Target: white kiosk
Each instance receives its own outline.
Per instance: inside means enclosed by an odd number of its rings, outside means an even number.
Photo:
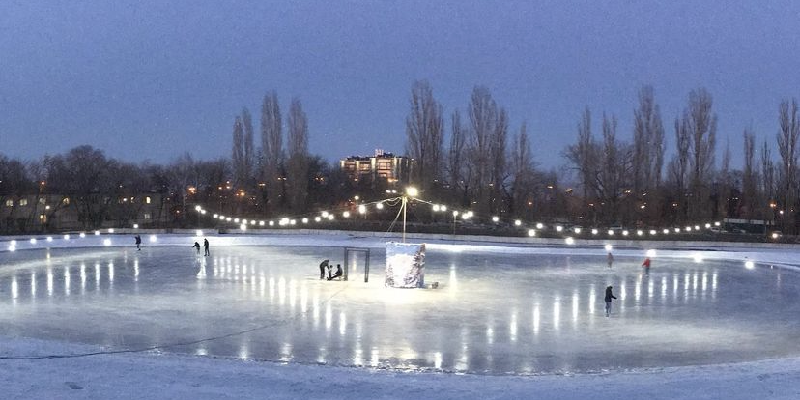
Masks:
[[[412,244],[392,242],[386,242],[386,287],[399,288],[424,288],[424,276],[425,244]]]

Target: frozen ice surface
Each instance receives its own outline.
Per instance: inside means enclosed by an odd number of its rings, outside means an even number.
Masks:
[[[145,247],[142,251],[120,247],[34,249],[0,254],[0,335],[98,345],[110,350],[156,349],[162,352],[331,365],[518,375],[724,363],[799,356],[800,352],[799,292],[800,276],[796,270],[759,263],[748,269],[742,260],[745,255],[757,260],[757,252],[744,252],[737,256],[707,251],[659,251],[648,276],[641,271],[642,250],[617,250],[613,269],[608,269],[604,249],[433,245],[427,246],[425,282],[440,282],[439,289],[384,289],[384,254],[379,240],[347,241],[349,245],[372,246],[370,283],[363,282],[363,259],[350,272],[350,282],[319,280],[318,262],[327,258],[334,264],[343,262],[342,243],[310,237],[287,239],[277,245],[215,246],[212,239],[212,257],[203,257],[188,246]],[[610,319],[603,315],[603,290],[613,284],[616,297]],[[773,252],[779,260],[792,258]]]

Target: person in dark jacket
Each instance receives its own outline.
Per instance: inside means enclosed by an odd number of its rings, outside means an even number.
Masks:
[[[343,272],[340,264],[337,264],[336,271],[333,275],[328,278],[328,280],[332,280],[343,275]]]
[[[320,279],[325,279],[325,271],[329,264],[329,259],[326,259],[322,261],[319,266],[320,274]]]
[[[140,245],[141,247],[141,239],[140,235],[137,234],[135,237],[135,244],[137,248],[137,250],[141,250]]]
[[[612,299],[617,299],[613,294],[612,290],[613,286],[609,286],[606,288],[605,295],[605,309],[606,317],[609,317],[612,301]]]
[[[210,245],[208,240],[206,239],[204,239],[204,255],[206,256],[210,256]]]

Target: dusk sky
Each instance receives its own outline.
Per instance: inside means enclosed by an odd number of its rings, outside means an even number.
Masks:
[[[403,154],[412,82],[427,78],[444,110],[449,137],[449,114],[458,107],[464,113],[473,86],[483,84],[509,113],[511,135],[526,121],[536,161],[549,168],[562,165],[562,149],[574,140],[581,111],[588,106],[594,114],[594,132],[598,134],[603,111],[619,118],[618,137],[630,139],[638,89],[651,83],[667,129],[668,150],[674,149],[673,119],[685,107],[689,91],[702,86],[711,92],[718,117],[718,152],[730,141],[734,166],[741,166],[742,129],[752,126],[760,143],[766,138],[774,149],[780,100],[800,96],[800,2],[791,1],[486,1],[110,1],[48,1],[4,0],[0,6],[0,153],[29,161],[86,143],[103,150],[109,156],[129,161],[168,162],[187,152],[197,159],[230,157],[233,118],[247,106],[258,130],[261,100],[269,90],[277,90],[284,118],[292,97],[299,96],[309,120],[310,151],[331,161],[350,155],[370,155],[377,148]]]

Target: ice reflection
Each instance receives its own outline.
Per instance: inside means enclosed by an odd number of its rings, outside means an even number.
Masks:
[[[510,341],[512,342],[516,342],[517,338],[517,313],[516,309],[512,309],[509,325],[509,331]]]
[[[15,274],[12,278],[11,290],[13,303],[14,304],[16,305],[17,301],[18,293],[18,287],[17,278]]]
[[[554,300],[553,309],[553,318],[554,330],[558,331],[559,330],[560,318],[560,299],[557,295]]]
[[[48,297],[52,297],[53,295],[53,273],[51,268],[47,267],[46,273],[47,277],[47,289]]]
[[[279,360],[286,362],[290,361],[294,358],[292,352],[293,347],[291,343],[285,342],[284,342],[281,347],[280,356]]]
[[[380,362],[380,354],[378,349],[374,347],[373,347],[371,351],[370,360],[370,366],[375,367],[379,366]]]
[[[577,291],[573,294],[572,303],[572,315],[573,329],[577,329],[578,318],[579,308],[579,296],[577,292]]]
[[[284,268],[242,257],[201,258],[189,257],[163,268],[143,254],[129,254],[130,263],[118,269],[123,255],[109,257],[107,253],[67,263],[54,252],[51,265],[46,268],[40,254],[37,270],[21,269],[17,274],[0,277],[6,301],[18,306],[35,300],[41,275],[46,273],[48,297],[55,298],[37,306],[37,312],[67,296],[91,313],[111,303],[123,311],[128,305],[108,297],[112,286],[138,307],[148,301],[147,294],[156,293],[153,309],[170,318],[173,300],[176,307],[191,304],[204,312],[195,320],[186,320],[188,335],[217,335],[230,329],[218,321],[242,320],[244,326],[282,321],[267,331],[243,335],[179,350],[202,355],[271,359],[287,361],[338,363],[353,365],[420,367],[442,369],[447,371],[538,372],[548,368],[571,368],[587,359],[560,354],[574,338],[606,330],[609,320],[600,317],[605,286],[611,284],[620,300],[613,305],[621,321],[647,325],[653,316],[675,319],[680,302],[700,303],[718,295],[726,302],[731,282],[706,263],[663,267],[646,276],[638,269],[625,272],[621,269],[595,271],[573,258],[570,279],[553,273],[525,275],[526,282],[516,282],[503,270],[487,278],[482,271],[467,271],[447,262],[441,266],[431,263],[431,280],[447,280],[449,290],[384,290],[381,283],[346,282],[335,284],[320,281],[308,271]],[[119,313],[97,324],[109,344],[118,346],[128,340],[162,344],[177,336],[166,332],[163,323],[133,325],[138,313]],[[86,287],[87,276],[93,263],[96,287]],[[80,296],[71,281],[80,274]],[[130,336],[119,332],[121,326],[134,327]],[[408,323],[397,323],[392,317],[408,318]],[[206,262],[213,260],[214,280]],[[771,273],[766,287],[776,287]],[[131,323],[118,323],[119,319],[131,317]],[[790,274],[785,274],[783,285],[788,285]],[[402,296],[404,301],[395,301],[389,296]],[[137,286],[146,294],[138,298]],[[163,286],[181,291],[164,291]],[[565,326],[560,326],[563,310]]]
[[[332,313],[331,306],[330,302],[327,302],[326,305],[325,316],[325,320],[326,332],[330,334],[332,323]]]
[[[68,296],[70,295],[70,289],[71,279],[69,266],[64,269],[64,285],[65,295]]]
[[[99,291],[101,278],[101,273],[100,269],[101,267],[99,263],[95,263],[95,278],[96,290]]]

